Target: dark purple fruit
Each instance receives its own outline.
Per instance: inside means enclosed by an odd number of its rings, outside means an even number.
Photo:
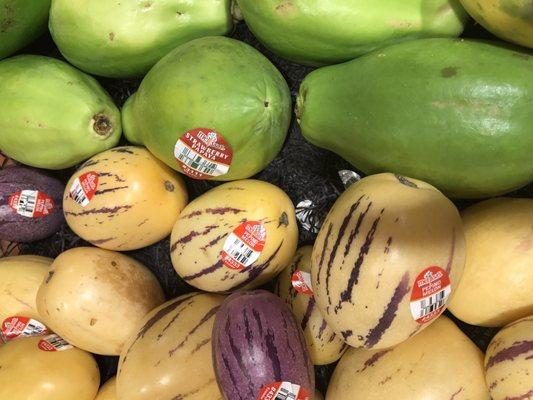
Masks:
[[[309,358],[302,331],[290,309],[280,298],[269,292],[262,290],[235,293],[226,299],[217,313],[212,338],[214,365],[218,385],[225,400],[272,400],[277,398],[275,393],[280,393],[279,399],[291,392],[299,400],[312,400],[314,395],[314,370]]]
[[[64,184],[60,181],[39,170],[21,166],[13,166],[0,170],[0,239],[16,242],[29,242],[39,240],[51,235],[59,230],[64,220],[62,206],[62,197],[64,190]]]

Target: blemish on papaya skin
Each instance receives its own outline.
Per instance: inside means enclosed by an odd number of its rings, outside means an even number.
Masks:
[[[283,14],[294,13],[296,10],[296,8],[292,2],[293,1],[285,1],[275,7],[276,12],[279,14]]]
[[[9,5],[5,5],[4,8],[4,16],[0,23],[0,33],[4,33],[6,32],[15,25],[14,13],[14,9]]]
[[[457,75],[458,67],[446,67],[441,70],[441,76],[445,78],[449,78],[454,76]]]
[[[90,326],[94,326],[96,324],[97,320],[96,318],[91,318],[90,322]]]
[[[115,37],[115,33],[114,32],[110,32],[108,35],[110,41],[113,41]]]

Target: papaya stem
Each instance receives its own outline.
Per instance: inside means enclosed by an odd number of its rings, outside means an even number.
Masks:
[[[98,136],[108,137],[112,133],[113,129],[113,125],[111,121],[108,116],[102,113],[98,113],[93,118],[93,129]]]

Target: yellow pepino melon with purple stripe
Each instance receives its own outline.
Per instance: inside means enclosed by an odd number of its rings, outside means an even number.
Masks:
[[[278,394],[299,400],[312,400],[314,396],[314,371],[307,350],[303,334],[291,311],[279,297],[264,290],[235,293],[226,299],[216,316],[212,340],[214,366],[218,384],[224,400],[257,400],[276,399]]]
[[[499,332],[490,343],[485,356],[485,377],[493,400],[527,400],[533,398],[533,314],[508,325]]]
[[[303,331],[310,357],[314,365],[325,365],[337,361],[342,355],[347,347],[343,340],[328,325],[316,304],[312,289],[307,286],[306,281],[310,276],[312,245],[302,247],[297,250],[292,264],[283,271],[279,276],[275,292],[282,298],[292,311]]]
[[[434,187],[424,182],[389,173],[368,176],[352,186],[341,195],[330,211],[319,233],[313,249],[311,276],[316,302],[329,326],[351,346],[372,349],[381,349],[397,345],[425,328],[445,310],[446,304],[462,275],[465,262],[465,239],[461,219],[453,203]]]
[[[163,304],[149,313],[124,348],[120,357],[117,378],[117,400],[153,400],[157,399],[192,400],[222,400],[216,383],[212,363],[211,337],[215,316],[225,298],[219,295],[199,293],[195,292],[184,295]]]

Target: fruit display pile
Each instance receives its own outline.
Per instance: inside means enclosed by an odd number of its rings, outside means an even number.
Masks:
[[[400,1],[316,0],[0,0],[0,399],[38,400],[533,400],[533,66],[533,5],[530,0],[406,0]]]

